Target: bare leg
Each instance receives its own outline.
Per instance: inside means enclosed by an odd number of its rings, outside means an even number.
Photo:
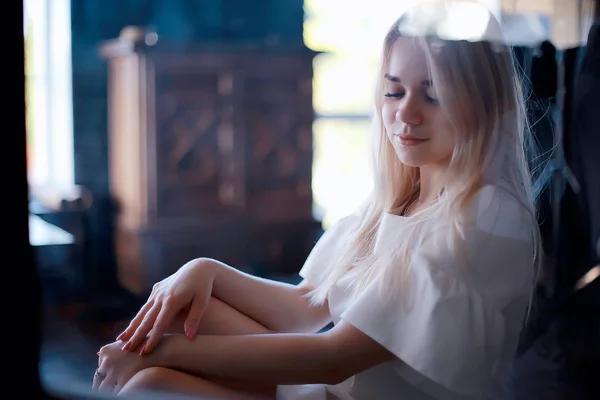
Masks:
[[[249,393],[224,387],[209,381],[188,374],[165,368],[153,367],[138,372],[123,388],[118,395],[129,395],[139,393],[169,393],[177,395],[184,395],[196,397],[201,396],[206,396],[206,400],[211,399],[218,400],[266,400],[275,398],[275,392],[271,395],[256,393]]]
[[[266,334],[273,333],[261,324],[241,313],[237,310],[217,298],[212,297],[199,325],[197,333],[200,335],[235,335]],[[184,334],[184,324],[188,310],[186,309],[178,314],[170,328],[169,333],[175,333]]]
[[[261,324],[248,317],[222,301],[213,297],[210,301],[206,311],[201,320],[197,334],[202,335],[233,335],[266,334],[273,333]],[[238,382],[222,380],[217,380],[210,382],[194,376],[174,371],[172,371],[184,376],[186,381],[192,382],[194,387],[198,386],[200,381],[203,387],[213,387],[219,390],[230,390],[244,393],[265,394],[274,398],[277,386],[269,384],[255,384],[244,382]],[[175,319],[168,332],[175,334],[184,334],[184,323],[187,316],[187,310],[183,310]]]

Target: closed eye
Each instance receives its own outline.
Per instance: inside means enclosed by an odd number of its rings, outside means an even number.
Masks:
[[[404,93],[385,93],[384,96],[389,98],[393,98],[397,99],[403,97],[404,95]]]
[[[440,105],[439,100],[436,99],[432,97],[428,96],[425,97],[427,97],[427,101],[434,105]]]
[[[404,97],[405,93],[385,93],[384,96],[388,98],[399,99],[403,97]],[[425,96],[427,101],[432,104],[435,105],[439,105],[439,100],[436,99],[432,97],[426,93]]]

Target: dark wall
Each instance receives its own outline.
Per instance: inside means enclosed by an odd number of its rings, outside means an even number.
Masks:
[[[72,0],[72,42],[73,76],[75,182],[92,190],[95,201],[89,216],[89,243],[86,253],[86,267],[96,270],[90,274],[98,279],[92,284],[109,287],[115,284],[112,219],[112,206],[109,193],[107,123],[107,79],[106,62],[98,57],[98,46],[101,42],[117,37],[123,27],[131,25],[154,28],[160,37],[169,41],[204,42],[230,44],[301,45],[304,14],[302,0],[264,0],[253,2],[233,0]]]

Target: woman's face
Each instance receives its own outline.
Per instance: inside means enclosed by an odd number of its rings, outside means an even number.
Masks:
[[[429,74],[429,70],[425,53],[410,39],[404,38],[398,38],[392,48],[388,64],[388,69],[385,73],[383,94],[382,119],[389,139],[392,143],[398,157],[403,164],[413,167],[420,167],[431,164],[442,166],[447,166],[456,143],[456,135],[452,128],[449,120],[443,112],[437,99]]]

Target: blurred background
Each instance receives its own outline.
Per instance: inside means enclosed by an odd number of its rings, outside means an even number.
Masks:
[[[89,392],[99,347],[115,338],[146,299],[152,286],[194,257],[213,257],[254,275],[295,283],[304,260],[323,231],[362,203],[371,186],[367,141],[382,38],[392,22],[416,0],[264,0],[253,2],[234,0],[24,0],[23,28],[26,50],[27,153],[31,239],[42,284],[45,328],[40,373],[47,390],[59,393]],[[548,185],[538,191],[541,224],[547,257],[533,315],[524,332],[513,382],[514,399],[571,399],[600,398],[595,371],[600,364],[599,294],[600,232],[600,155],[598,6],[596,0],[480,0],[501,22],[519,63],[536,140],[551,159],[545,169],[537,172]],[[463,11],[452,29],[459,38],[480,16]]]

